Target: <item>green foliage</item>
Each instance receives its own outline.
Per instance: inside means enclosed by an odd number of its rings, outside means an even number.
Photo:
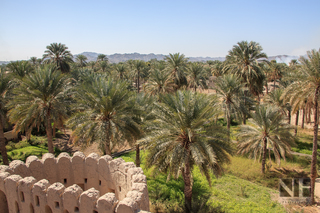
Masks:
[[[29,156],[34,155],[40,158],[41,158],[43,154],[48,153],[48,149],[47,138],[42,136],[34,136],[32,135],[29,141],[25,140],[21,141],[17,143],[10,141],[6,147],[8,152],[8,157],[9,161],[18,160],[25,161]],[[62,152],[59,148],[54,148],[54,153],[56,157]],[[2,158],[0,158],[0,163],[2,160]]]
[[[271,194],[279,193],[275,186],[274,181],[279,179],[278,176],[269,180],[270,177],[263,177],[260,172],[259,167],[259,163],[247,158],[239,157],[232,157],[232,163],[227,165],[225,172],[229,174],[224,175],[219,178],[215,178],[215,176],[211,175],[212,187],[210,188],[206,178],[201,173],[199,167],[194,167],[192,174],[193,178],[193,208],[194,212],[212,213],[227,212],[241,212],[245,213],[250,212],[263,212],[267,213],[272,212],[285,212],[285,209],[279,203],[271,200]],[[141,152],[142,165],[141,166],[144,172],[147,177],[150,202],[152,203],[151,212],[184,212],[184,195],[183,191],[184,185],[181,176],[176,179],[167,180],[167,175],[163,173],[156,173],[155,167],[148,169],[145,167],[147,152]],[[127,162],[134,162],[135,156],[135,152],[131,152],[120,157]],[[270,189],[260,185],[260,184],[274,187],[274,189]],[[249,182],[257,179],[256,183]],[[292,168],[300,166],[295,164]],[[287,166],[292,164],[284,164]]]

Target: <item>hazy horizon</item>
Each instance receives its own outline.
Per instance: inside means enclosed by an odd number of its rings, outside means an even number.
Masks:
[[[268,56],[285,55],[296,56],[305,55],[308,50],[320,48],[320,28],[318,11],[320,7],[320,2],[315,0],[305,1],[244,1],[178,1],[152,1],[142,0],[130,1],[126,0],[120,1],[66,1],[58,0],[50,3],[36,0],[27,1],[19,0],[15,1],[1,0],[0,17],[3,22],[0,27],[0,61],[26,60],[33,56],[42,57],[47,45],[54,42],[65,44],[74,55],[84,52],[95,52],[109,55],[117,53],[165,54],[180,52],[189,57],[225,57],[234,44],[243,40],[259,42]]]

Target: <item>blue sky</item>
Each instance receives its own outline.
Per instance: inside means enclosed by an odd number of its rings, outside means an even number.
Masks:
[[[164,0],[93,0],[89,1],[57,0],[53,1],[19,0],[0,0],[0,60],[17,60],[28,59],[33,56],[41,57],[48,44],[55,42],[66,44],[74,55],[86,51],[108,54],[137,52],[146,54],[150,53],[163,54],[180,52],[189,57],[196,56],[204,56],[215,57],[227,55],[229,50],[238,42],[244,40],[259,42],[267,55],[271,56],[283,54],[292,55],[302,55],[311,49],[320,49],[320,1],[270,0],[209,1],[201,0],[196,1]]]

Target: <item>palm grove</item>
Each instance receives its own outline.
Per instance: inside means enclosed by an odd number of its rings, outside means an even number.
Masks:
[[[184,183],[185,212],[192,212],[192,169],[197,166],[210,183],[210,174],[218,176],[223,173],[223,164],[228,163],[232,154],[243,154],[261,160],[261,172],[266,173],[267,151],[271,152],[276,162],[280,163],[280,159],[290,156],[297,128],[290,125],[292,115],[296,114],[296,120],[302,110],[302,126],[313,115],[314,127],[314,134],[311,170],[312,200],[314,203],[314,188],[316,175],[318,120],[318,104],[320,88],[320,51],[313,50],[308,53],[307,58],[300,57],[299,61],[292,60],[289,65],[273,61],[269,62],[261,46],[255,42],[242,41],[237,43],[228,53],[225,61],[190,62],[182,53],[170,54],[160,61],[153,59],[149,61],[131,60],[115,64],[109,63],[107,56],[100,53],[96,61],[88,61],[84,55],[73,56],[65,45],[55,43],[48,45],[42,58],[31,57],[30,61],[18,61],[2,66],[0,74],[1,113],[0,120],[0,147],[3,164],[10,164],[7,156],[3,129],[6,124],[14,124],[14,131],[23,133],[28,137],[33,129],[41,125],[45,126],[49,152],[54,153],[53,136],[55,129],[72,128],[72,139],[75,144],[85,144],[98,143],[103,153],[110,155],[114,147],[126,142],[136,149],[136,165],[140,165],[139,151],[141,147],[147,150],[147,166],[168,174],[168,178],[182,175]],[[233,136],[230,127],[233,120],[242,123],[240,131]],[[225,122],[225,126],[217,121],[222,118]],[[211,94],[206,94],[207,89],[212,89]]]

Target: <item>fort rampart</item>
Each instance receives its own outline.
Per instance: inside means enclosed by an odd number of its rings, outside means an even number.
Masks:
[[[131,213],[149,211],[149,201],[146,178],[141,168],[136,166],[131,162],[126,162],[121,158],[114,159],[107,155],[100,157],[97,154],[93,153],[86,157],[82,152],[77,152],[71,157],[66,153],[61,153],[56,159],[53,154],[46,153],[40,160],[35,156],[31,156],[27,158],[26,163],[18,160],[12,161],[9,166],[0,166],[0,212],[3,213],[105,213]]]

